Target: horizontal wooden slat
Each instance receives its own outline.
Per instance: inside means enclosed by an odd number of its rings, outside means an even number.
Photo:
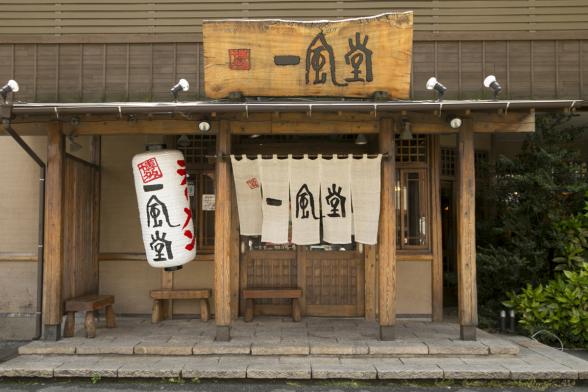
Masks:
[[[212,289],[160,289],[158,290],[151,290],[150,294],[151,298],[156,299],[197,299],[210,298]]]
[[[242,292],[244,298],[257,299],[267,298],[271,299],[284,298],[298,298],[302,297],[302,289],[244,289]]]

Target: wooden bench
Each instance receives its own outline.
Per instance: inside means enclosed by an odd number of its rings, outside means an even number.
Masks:
[[[244,321],[248,322],[252,321],[254,314],[254,299],[292,299],[292,317],[293,321],[297,322],[301,320],[301,311],[299,298],[302,298],[302,289],[296,288],[259,288],[257,289],[254,288],[250,289],[243,289],[242,294],[246,302]]]
[[[200,299],[200,317],[202,321],[208,321],[210,313],[209,299],[211,295],[211,289],[159,289],[157,290],[152,290],[150,293],[151,298],[153,298],[152,318],[152,323],[156,323],[168,317],[164,312],[164,301],[190,299]]]
[[[104,308],[106,315],[106,324],[108,328],[116,328],[116,322],[115,314],[113,309],[114,299],[114,295],[87,295],[66,300],[65,305],[65,310],[67,314],[64,331],[64,337],[73,337],[75,333],[75,313],[79,311],[85,311],[85,329],[87,338],[94,338],[96,335],[96,324],[95,311]]]

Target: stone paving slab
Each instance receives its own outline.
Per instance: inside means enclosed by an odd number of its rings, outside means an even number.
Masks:
[[[524,359],[509,357],[445,357],[389,358],[366,357],[362,358],[325,356],[251,356],[239,355],[211,356],[137,356],[130,360],[126,355],[22,355],[0,364],[0,377],[75,377],[164,378],[174,377],[193,378],[239,378],[330,379],[457,379],[577,379],[586,362],[570,362],[566,365],[531,351],[523,354]]]

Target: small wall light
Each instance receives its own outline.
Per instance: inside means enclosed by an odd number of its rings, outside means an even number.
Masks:
[[[189,90],[189,84],[187,80],[185,79],[180,79],[177,84],[173,86],[170,90],[174,98],[174,101],[177,101],[178,97],[178,93],[181,91],[185,92]]]
[[[462,119],[454,115],[450,115],[447,119],[451,128],[456,129],[461,127],[462,123]]]
[[[400,135],[400,140],[412,140],[413,138],[412,132],[411,129],[411,123],[407,120],[402,120],[402,129]]]
[[[363,134],[358,134],[356,138],[354,143],[357,145],[366,145],[368,142],[366,136]]]
[[[493,75],[489,75],[484,79],[483,84],[486,88],[490,88],[493,90],[494,94],[494,99],[496,100],[499,93],[501,92],[502,88],[500,85],[497,81],[495,76]]]
[[[442,100],[444,93],[447,89],[444,85],[439,82],[438,81],[435,77],[430,77],[426,83],[426,89],[429,90],[435,90],[437,93],[437,100]]]
[[[75,152],[80,150],[82,149],[82,145],[76,141],[76,135],[75,135],[72,133],[67,136],[67,139],[69,143],[69,148],[71,152]]]
[[[211,126],[209,122],[207,121],[201,121],[198,125],[199,130],[202,132],[207,132],[210,130]]]
[[[8,94],[8,93],[13,92],[17,92],[19,91],[19,87],[18,83],[14,80],[9,80],[6,85],[3,86],[0,90],[0,94],[5,102]]]

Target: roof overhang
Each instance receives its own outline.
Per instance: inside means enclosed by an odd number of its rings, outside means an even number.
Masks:
[[[433,112],[470,110],[475,111],[501,111],[529,110],[534,109],[538,111],[549,110],[561,110],[572,111],[582,108],[584,100],[456,100],[434,101],[356,101],[330,100],[293,99],[289,100],[261,100],[240,102],[228,101],[158,102],[117,102],[95,103],[14,103],[13,112],[15,116],[28,115],[54,115],[99,114],[115,114],[115,115],[169,113],[255,113],[288,112],[373,112],[380,113],[403,112]]]

